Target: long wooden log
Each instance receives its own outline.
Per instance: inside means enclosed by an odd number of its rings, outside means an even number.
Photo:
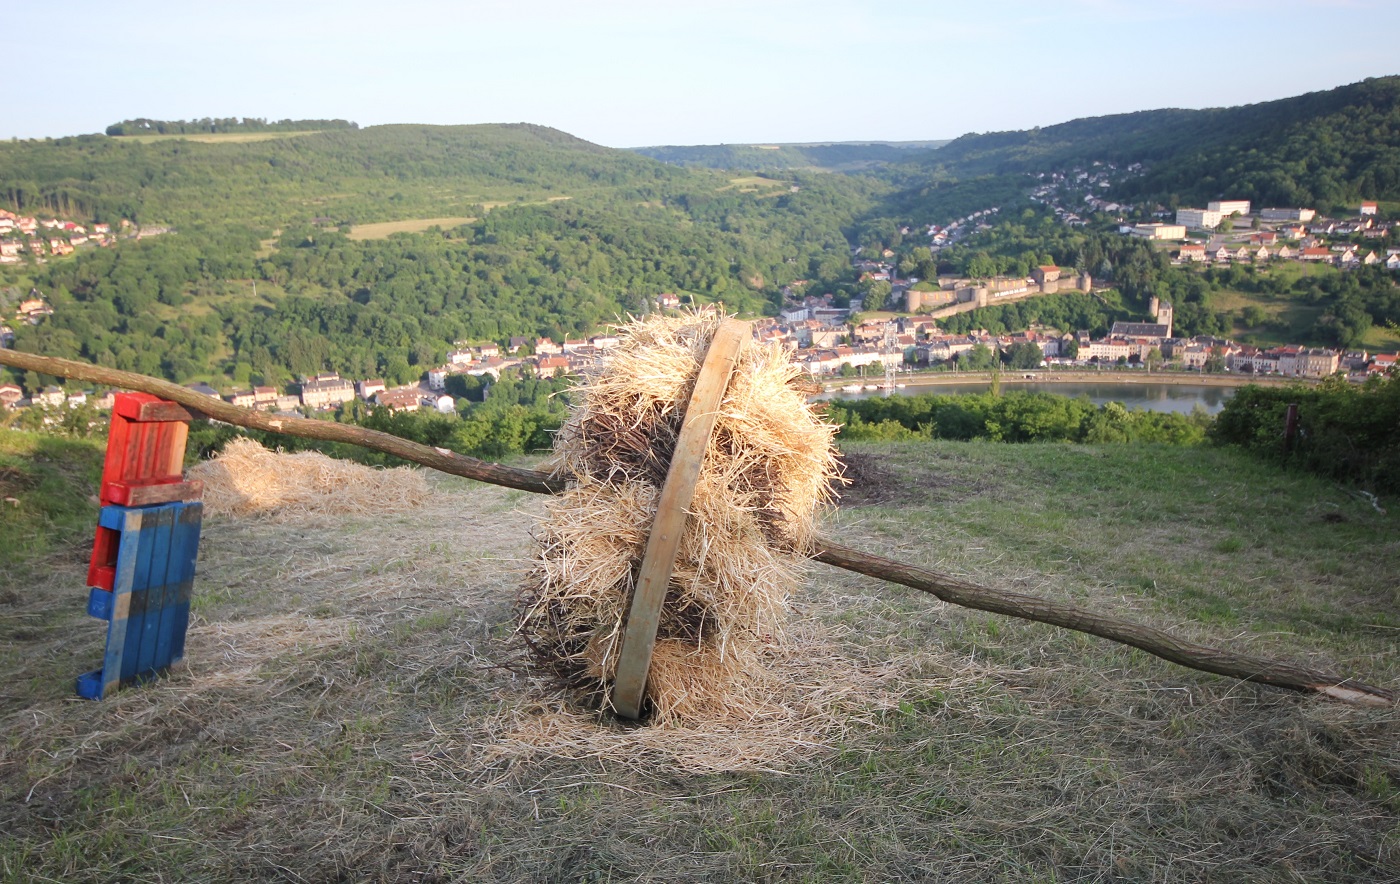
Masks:
[[[1394,691],[1284,662],[1265,660],[1187,641],[1162,630],[1098,614],[1067,603],[978,585],[820,539],[812,559],[835,567],[920,590],[952,604],[1080,631],[1137,648],[1182,666],[1246,681],[1261,683],[1354,704],[1384,706],[1397,702]],[[0,349],[0,364],[58,377],[67,377],[158,395],[232,425],[309,438],[347,443],[380,451],[451,474],[534,493],[559,493],[566,486],[562,480],[543,472],[494,464],[372,430],[325,421],[277,416],[229,404],[164,380],[75,361]]]
[[[277,415],[236,406],[171,382],[143,375],[71,360],[0,349],[0,364],[58,377],[67,377],[155,395],[178,403],[217,420],[243,427],[325,441],[346,443],[377,450],[441,471],[492,484],[537,493],[559,493],[566,484],[538,471],[500,465],[414,442],[387,433],[335,422]]]
[[[1134,647],[1189,668],[1295,690],[1318,693],[1338,700],[1364,704],[1385,705],[1395,702],[1395,693],[1338,676],[1282,662],[1238,654],[1182,639],[1162,630],[1106,616],[1070,604],[1029,595],[979,586],[942,574],[862,552],[821,539],[812,559],[837,567],[923,591],[951,604],[1049,624],[1090,634]]]

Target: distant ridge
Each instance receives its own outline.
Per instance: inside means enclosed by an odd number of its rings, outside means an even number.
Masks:
[[[67,216],[178,225],[240,223],[276,227],[298,217],[326,216],[352,223],[477,214],[479,204],[583,194],[597,189],[630,188],[641,194],[687,174],[631,152],[601,146],[547,126],[518,123],[451,126],[404,124],[323,130],[285,139],[204,143],[198,140],[129,138],[87,135],[40,141],[0,142],[0,206],[15,211],[50,211]]]
[[[1176,197],[1199,202],[1227,195],[1278,205],[1307,205],[1367,198],[1400,199],[1400,77],[1388,76],[1299,96],[1244,106],[1198,110],[1164,109],[1073,120],[1049,127],[961,136],[932,154],[910,159],[910,163],[957,177],[1045,171],[1105,161],[1123,165],[1143,163],[1146,174],[1123,183],[1117,192],[1126,198]]]

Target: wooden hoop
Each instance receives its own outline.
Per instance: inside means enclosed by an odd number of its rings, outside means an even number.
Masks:
[[[751,332],[748,323],[732,319],[723,321],[715,333],[697,377],[659,500],[626,621],[612,693],[612,705],[619,716],[631,719],[639,718],[662,608],[708,443],[718,416],[718,410],[738,358]]]

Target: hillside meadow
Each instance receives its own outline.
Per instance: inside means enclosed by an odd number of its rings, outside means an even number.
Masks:
[[[17,881],[293,880],[472,881],[1378,881],[1400,879],[1400,726],[1395,709],[1356,709],[1194,672],[1082,634],[946,606],[926,596],[813,564],[768,674],[773,698],[767,715],[671,728],[629,727],[571,708],[513,667],[512,606],[541,498],[433,475],[429,502],[372,517],[295,513],[206,518],[186,666],[172,676],[94,704],[72,698],[72,678],[99,660],[102,628],[84,614],[84,539],[74,530],[4,573],[0,602],[0,880]],[[984,583],[1063,599],[1249,653],[1285,657],[1393,688],[1400,673],[1395,579],[1400,557],[1396,519],[1330,482],[1282,473],[1225,449],[1144,445],[1026,445],[925,441],[844,445],[851,485],[823,530],[846,543]]]

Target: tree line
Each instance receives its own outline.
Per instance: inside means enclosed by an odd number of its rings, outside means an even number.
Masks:
[[[269,121],[265,118],[247,117],[210,118],[206,117],[195,120],[161,120],[142,118],[124,120],[105,127],[106,136],[124,136],[148,134],[209,134],[243,132],[271,132],[304,131],[335,129],[359,129],[358,123],[339,119],[313,119]]]

